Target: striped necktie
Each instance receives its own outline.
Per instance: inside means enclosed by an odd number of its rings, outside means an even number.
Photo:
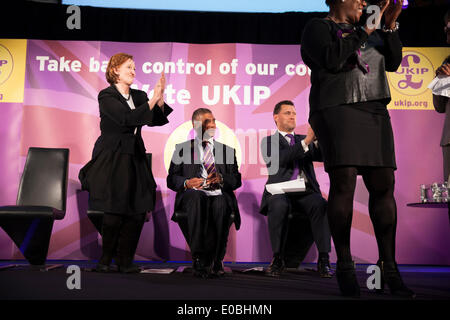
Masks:
[[[208,177],[211,173],[215,173],[216,171],[212,149],[210,144],[209,141],[203,141],[202,144],[204,151],[203,163],[208,175]]]

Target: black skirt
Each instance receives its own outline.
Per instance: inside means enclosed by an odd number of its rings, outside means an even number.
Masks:
[[[82,189],[89,191],[89,208],[106,212],[120,214],[138,214],[148,212],[154,210],[156,185],[152,175],[150,166],[145,155],[120,153],[120,152],[105,149],[100,152],[80,170],[79,179],[82,185]]]
[[[325,170],[327,173],[330,168],[341,166],[370,167],[391,167],[396,169],[394,142],[393,134],[389,114],[385,104],[376,101],[345,105],[341,105],[321,110],[312,114],[309,121],[316,135],[323,155]]]

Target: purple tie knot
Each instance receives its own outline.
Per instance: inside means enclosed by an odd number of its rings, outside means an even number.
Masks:
[[[286,134],[287,138],[288,136],[290,140],[290,146],[291,146],[295,145],[295,141],[294,136],[293,134]]]

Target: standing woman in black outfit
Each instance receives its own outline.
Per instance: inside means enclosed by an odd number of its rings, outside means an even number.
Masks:
[[[161,126],[168,123],[167,116],[173,111],[164,101],[165,78],[163,74],[156,84],[153,97],[149,100],[145,92],[131,88],[135,75],[135,64],[132,56],[124,53],[118,53],[111,57],[106,70],[106,78],[110,85],[99,93],[100,125],[101,134],[94,146],[92,158],[80,171],[79,176],[83,190],[89,191],[89,205],[91,209],[105,211],[102,228],[102,255],[96,269],[100,272],[108,272],[112,258],[115,257],[120,272],[129,273],[140,272],[140,268],[132,263],[147,212],[153,210],[156,185],[146,158],[146,152],[141,133],[142,125],[155,126]]]
[[[369,192],[369,214],[373,224],[379,252],[378,264],[381,268],[383,285],[387,283],[392,294],[414,297],[414,293],[403,284],[395,259],[395,244],[397,217],[396,204],[394,197],[394,171],[396,167],[393,134],[387,105],[390,101],[390,93],[385,71],[395,72],[402,61],[402,47],[398,33],[399,26],[396,21],[402,10],[402,1],[387,0],[377,1],[381,13],[368,18],[365,26],[359,22],[367,3],[363,0],[325,0],[331,9],[326,19],[313,19],[307,25],[302,35],[301,52],[303,60],[311,69],[310,114],[309,121],[320,143],[324,158],[325,170],[329,173],[330,185],[328,204],[328,218],[338,260],[336,274],[340,290],[345,296],[360,296],[360,288],[355,275],[355,268],[350,249],[350,234],[352,222],[354,192],[358,175],[362,175],[365,184]],[[384,25],[382,29],[374,29],[384,15]]]

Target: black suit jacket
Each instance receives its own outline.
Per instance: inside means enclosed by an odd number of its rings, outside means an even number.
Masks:
[[[184,184],[185,180],[200,176],[201,172],[201,161],[199,158],[199,152],[194,139],[193,139],[177,145],[172,158],[167,179],[167,187],[176,192],[177,192],[175,202],[175,211],[180,209],[183,196],[185,191]],[[237,231],[240,227],[240,216],[236,198],[233,191],[241,186],[241,175],[239,172],[234,149],[217,141],[214,141],[214,147],[213,151],[215,160],[216,171],[221,174],[223,179],[223,183],[222,192],[235,215],[234,221]],[[172,220],[176,221],[173,215]]]
[[[297,161],[299,169],[303,171],[311,187],[313,192],[320,193],[320,187],[315,175],[313,161],[323,161],[320,150],[314,143],[308,144],[309,151],[305,153],[301,141],[307,136],[295,134],[295,145],[291,147],[285,138],[277,131],[275,134],[263,138],[261,145],[261,149],[263,157],[268,169],[269,176],[266,184],[276,183],[289,181],[292,176],[294,170],[294,166]],[[260,209],[260,213],[267,215],[267,205],[271,194],[264,188]],[[272,150],[272,139],[276,139],[274,147],[278,141],[278,150]]]
[[[154,126],[161,126],[168,123],[167,116],[172,112],[172,108],[165,104],[162,112],[160,107],[156,105],[150,110],[147,103],[149,100],[146,93],[140,90],[130,89],[131,96],[136,109],[131,110],[126,100],[113,84],[101,91],[98,96],[100,115],[101,120],[100,125],[101,134],[95,144],[93,151],[93,158],[102,150],[107,149],[123,153],[132,154],[138,153],[144,155],[146,150],[141,135],[141,129],[143,125]],[[136,135],[133,133],[137,127]]]

